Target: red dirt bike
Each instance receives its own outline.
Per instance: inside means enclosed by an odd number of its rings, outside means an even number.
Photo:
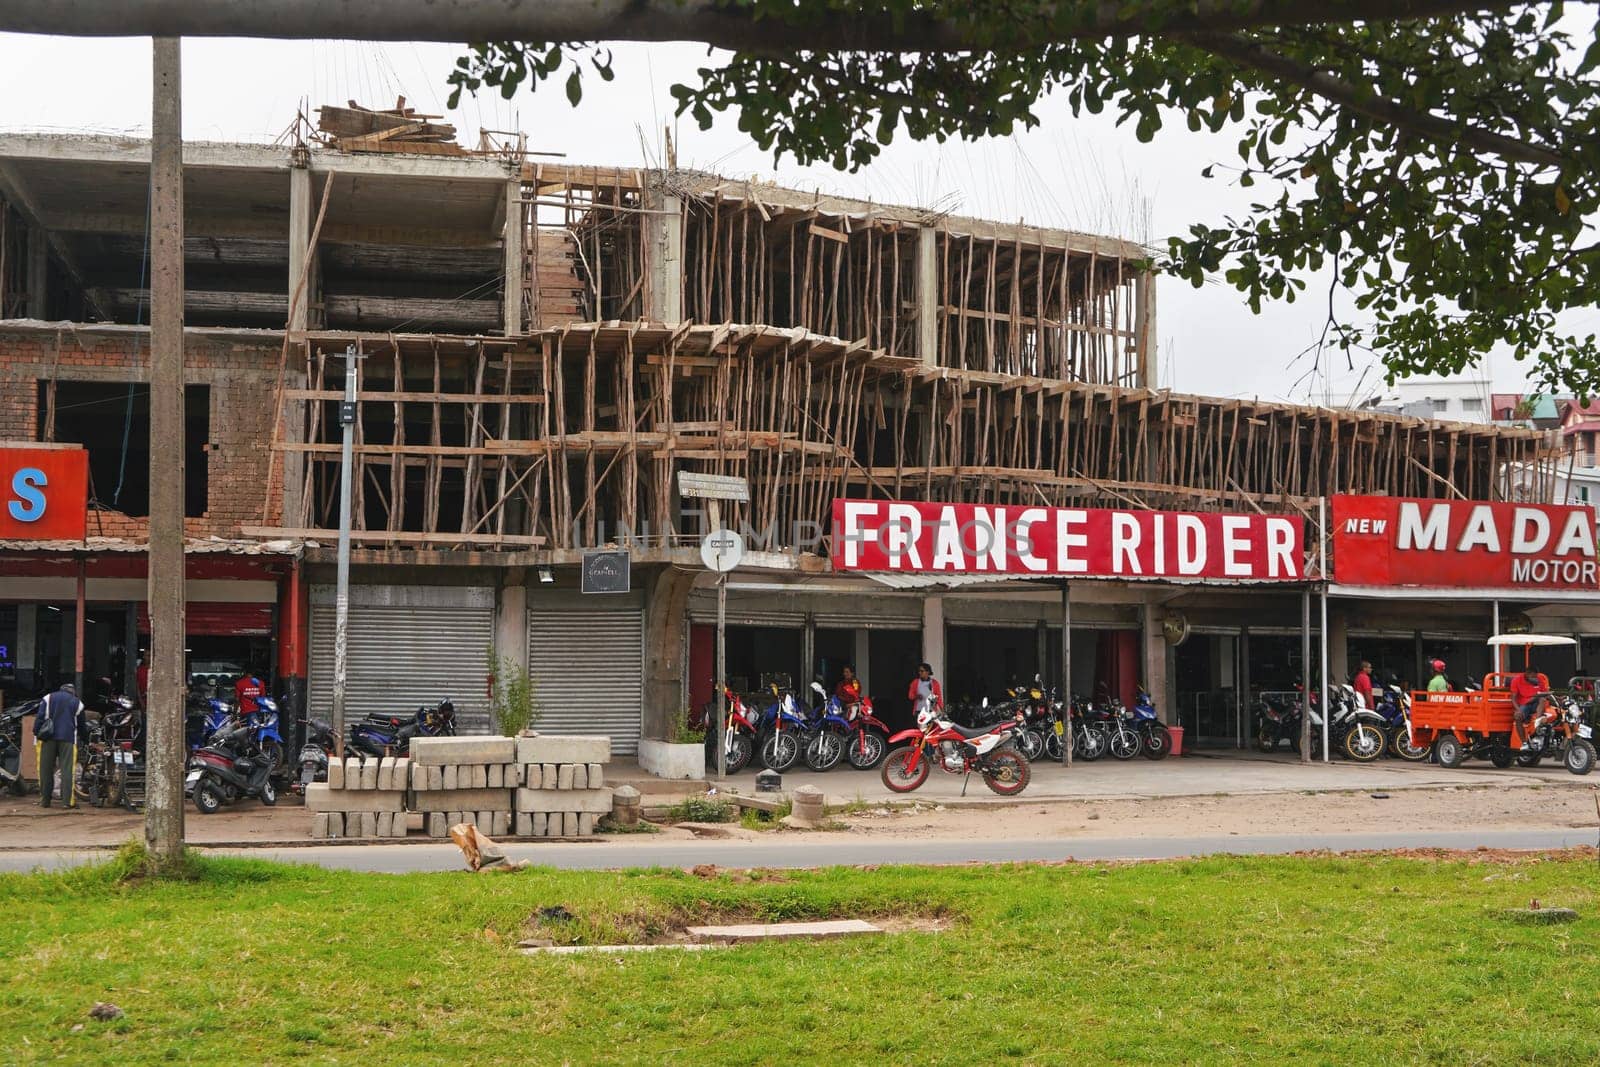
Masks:
[[[883,757],[888,748],[888,727],[875,716],[872,700],[864,696],[860,702],[845,705],[843,713],[851,731],[846,735],[846,758],[853,768],[862,770],[869,769],[877,764]]]
[[[1019,711],[1013,719],[986,726],[967,728],[952,722],[930,704],[925,704],[917,714],[918,728],[902,731],[889,738],[890,745],[910,741],[906,747],[893,750],[883,765],[881,776],[884,785],[893,792],[904,793],[915,790],[927,780],[935,766],[949,773],[968,775],[976,771],[993,792],[1006,796],[1017,795],[1025,789],[1031,777],[1029,762],[1012,745],[1025,726],[1024,717]]]

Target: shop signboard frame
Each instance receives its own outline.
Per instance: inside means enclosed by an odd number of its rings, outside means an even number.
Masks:
[[[61,540],[82,541],[86,538],[88,491],[88,451],[80,447],[43,444],[0,445],[0,540]]]

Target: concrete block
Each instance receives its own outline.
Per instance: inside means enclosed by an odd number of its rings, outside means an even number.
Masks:
[[[487,766],[486,770],[487,776],[486,787],[491,788],[504,788],[504,766],[497,764]]]
[[[557,790],[572,790],[574,786],[574,766],[570,764],[562,764],[558,766]]]
[[[476,764],[471,767],[471,783],[470,788],[477,789],[483,789],[488,787],[487,776],[487,766],[480,764]]]
[[[396,757],[392,779],[394,790],[406,790],[412,788],[412,765],[408,757]]]
[[[641,811],[641,794],[634,786],[624,785],[613,790],[613,807],[611,815],[614,822],[624,826],[636,825],[640,821]]]
[[[595,831],[595,826],[596,816],[592,813],[585,812],[578,815],[578,834],[581,836],[592,836]]]
[[[532,836],[532,825],[533,815],[529,813],[513,813],[514,820],[513,824],[516,836],[521,837]]]
[[[493,836],[508,836],[511,832],[512,813],[508,811],[498,811],[493,814]]]
[[[347,756],[344,761],[344,788],[348,790],[357,790],[361,788],[361,769],[362,761],[359,756]]]
[[[442,783],[440,788],[444,790],[453,790],[457,788],[458,782],[458,768],[453,765],[447,765],[442,768]]]
[[[386,838],[392,835],[393,813],[385,811],[376,814],[376,824],[375,837]],[[392,767],[389,772],[389,777],[392,782]]]
[[[515,810],[513,806],[514,793],[510,790],[473,789],[469,790],[457,789],[414,794],[412,809],[427,812],[441,811],[486,810]]]
[[[407,835],[409,828],[408,824],[409,820],[407,814],[403,812],[395,812],[391,824],[389,838],[404,839]]]
[[[377,812],[364,812],[359,815],[360,825],[359,837],[370,838],[377,836]]]
[[[377,788],[383,790],[392,790],[397,788],[394,784],[394,759],[391,755],[379,758],[377,777]]]
[[[437,766],[429,767],[416,767],[414,774],[423,776],[426,784],[419,787],[431,791],[437,791],[444,788],[444,768]]]
[[[378,788],[378,774],[381,762],[375,758],[369,758],[362,763],[360,779],[362,790],[374,790]]]
[[[704,744],[678,744],[660,740],[640,739],[638,750],[638,760],[640,768],[660,778],[677,780],[681,779],[698,780],[705,778],[707,771]]]
[[[606,788],[579,791],[571,790],[535,790],[527,788],[515,791],[515,810],[530,812],[557,812],[568,811],[604,814],[612,810],[613,800],[612,789]]]
[[[325,783],[312,783],[306,788],[305,807],[312,812],[326,812],[331,811],[350,812],[402,811],[405,807],[405,795],[403,791],[357,790],[333,790]]]
[[[342,760],[330,759],[328,766],[328,779],[326,784],[332,789],[338,790],[344,788],[344,765]]]
[[[572,788],[576,790],[588,789],[588,765],[581,763],[573,765],[573,769]]]
[[[540,781],[537,786],[530,781],[527,785],[528,788],[541,788],[547,790],[553,790],[557,788],[558,774],[558,767],[553,764],[540,764]]]
[[[588,789],[600,788],[604,786],[604,776],[603,765],[596,763],[592,763],[588,765]]]
[[[328,816],[328,837],[333,838],[340,838],[345,836],[345,817],[342,813],[330,812]]]
[[[448,813],[447,822],[447,831],[446,835],[448,836],[448,830],[465,821],[463,812],[457,810]]]
[[[493,829],[493,813],[488,811],[478,811],[475,823],[483,833],[492,835]]]
[[[516,763],[505,765],[504,772],[504,785],[508,788],[519,788],[523,786],[525,779],[525,770],[524,765]]]
[[[603,736],[562,736],[540,735],[533,737],[520,737],[516,739],[517,762],[546,764],[610,762],[610,738]]]
[[[579,813],[575,812],[567,812],[563,814],[563,837],[578,837]]]
[[[413,762],[422,765],[429,765],[509,763],[517,759],[517,738],[464,736],[460,737],[412,738],[410,755]]]
[[[427,814],[427,831],[429,836],[435,838],[442,838],[448,835],[448,820],[447,813],[435,812]]]
[[[533,813],[535,836],[544,837],[549,835],[549,818],[547,814],[543,813]]]
[[[324,839],[330,837],[329,828],[329,815],[325,812],[316,812],[313,817],[311,837],[315,839]]]

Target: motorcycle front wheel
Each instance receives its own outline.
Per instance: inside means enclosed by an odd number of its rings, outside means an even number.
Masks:
[[[728,774],[739,773],[749,765],[754,751],[754,743],[748,735],[740,731],[735,731],[727,744],[726,767]],[[707,770],[714,770],[714,765]]]
[[[1006,796],[1014,795],[1023,791],[1029,783],[1031,772],[1029,762],[1013,750],[1001,750],[990,756],[981,767],[981,775],[986,785],[995,793]]]
[[[875,766],[883,758],[886,748],[886,742],[880,735],[872,731],[862,731],[856,737],[849,739],[846,745],[846,755],[851,766],[859,770],[869,769]]]
[[[1575,738],[1569,742],[1563,763],[1569,772],[1575,775],[1587,775],[1593,769],[1596,759],[1596,750],[1590,741],[1579,738]]]
[[[1030,762],[1038,759],[1045,749],[1045,739],[1039,732],[1030,728],[1019,731],[1016,737],[1016,745],[1018,750],[1025,759]]]
[[[931,764],[927,753],[917,760],[914,769],[911,764],[918,750],[914,747],[904,747],[891,752],[882,767],[881,778],[886,788],[895,793],[906,793],[915,790],[925,782],[931,773]]]
[[[1112,755],[1119,760],[1129,760],[1138,755],[1142,743],[1137,732],[1124,727],[1113,732],[1110,738],[1109,747]]]
[[[259,795],[262,804],[266,806],[275,806],[277,799],[277,793],[276,786],[269,777],[262,786]]]
[[[1359,723],[1345,735],[1342,746],[1346,755],[1351,759],[1358,762],[1373,762],[1381,756],[1386,746],[1386,740],[1381,731],[1367,723]]]
[[[1143,756],[1152,761],[1164,759],[1171,751],[1171,737],[1167,725],[1158,723],[1150,726],[1144,737]]]
[[[1060,761],[1062,757],[1063,743],[1063,737],[1052,730],[1045,734],[1045,754],[1049,759]],[[1077,750],[1075,745],[1074,751],[1075,755]]]
[[[843,741],[840,735],[831,731],[823,730],[816,734],[807,745],[805,751],[805,762],[811,770],[820,772],[830,770],[839,762],[843,754]]]
[[[1258,730],[1256,737],[1256,746],[1259,751],[1265,753],[1272,753],[1276,751],[1278,746],[1277,736],[1264,725]]]
[[[1104,731],[1097,728],[1091,727],[1080,731],[1079,735],[1082,739],[1082,745],[1078,752],[1079,756],[1086,762],[1093,762],[1102,757],[1107,751],[1107,737]]]
[[[1425,745],[1416,745],[1409,741],[1405,728],[1401,727],[1396,730],[1390,742],[1390,751],[1396,757],[1409,762],[1420,762],[1426,760],[1429,755],[1429,748]]]
[[[782,773],[793,767],[801,755],[799,742],[792,731],[768,733],[761,747],[761,759],[765,767],[776,772]]]

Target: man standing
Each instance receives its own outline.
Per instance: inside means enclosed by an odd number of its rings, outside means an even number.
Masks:
[[[911,702],[914,712],[920,709],[925,701],[936,710],[943,707],[941,684],[933,676],[932,668],[929,663],[924,662],[919,665],[916,677],[911,681],[908,692],[908,698]]]
[[[1446,666],[1445,662],[1439,659],[1431,661],[1430,668],[1433,672],[1427,686],[1427,691],[1431,693],[1440,693],[1449,691],[1450,685],[1445,675]]]
[[[243,719],[255,714],[258,710],[257,699],[264,695],[264,685],[252,670],[247,670],[237,681],[234,688],[239,717]]]
[[[51,807],[57,769],[60,770],[62,800],[67,807],[75,807],[74,776],[76,765],[76,743],[85,707],[76,695],[74,684],[66,683],[43,699],[35,719],[34,728],[42,798],[40,806],[45,809]]]
[[[1375,707],[1373,696],[1373,685],[1371,677],[1371,665],[1369,661],[1361,660],[1359,669],[1352,682],[1352,687],[1361,700],[1363,707],[1370,710]]]

